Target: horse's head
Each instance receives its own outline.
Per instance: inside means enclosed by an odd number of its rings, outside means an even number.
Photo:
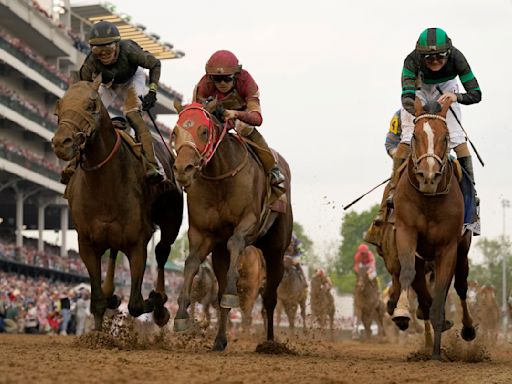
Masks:
[[[102,104],[98,93],[98,89],[101,83],[101,74],[92,82],[80,81],[70,86],[63,97],[57,102],[55,114],[58,116],[58,127],[52,139],[53,150],[58,157],[64,160],[68,161],[77,155],[80,150],[84,148],[87,141],[94,133],[99,123]]]
[[[414,166],[413,171],[419,184],[419,190],[423,193],[432,194],[436,192],[438,185],[445,170],[448,160],[449,148],[448,143],[449,139],[446,121],[446,115],[451,102],[447,101],[441,105],[437,101],[432,101],[423,106],[418,98],[416,98],[415,105],[415,115],[416,113],[414,132],[411,144],[411,159]]]
[[[213,155],[216,149],[217,144],[220,139],[213,116],[199,103],[192,103],[180,111],[178,120],[173,130],[171,141],[171,147],[175,153],[176,159],[173,168],[177,181],[185,188],[190,186],[199,171],[206,165]]]

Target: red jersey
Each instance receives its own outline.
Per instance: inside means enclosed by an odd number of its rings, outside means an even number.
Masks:
[[[354,256],[354,270],[357,274],[358,272],[361,264],[365,266],[367,268],[368,272],[372,272],[376,270],[376,261],[374,256],[372,252],[368,250],[367,252],[362,252],[358,251]]]

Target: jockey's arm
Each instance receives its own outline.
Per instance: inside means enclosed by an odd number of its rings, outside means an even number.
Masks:
[[[457,102],[464,105],[468,105],[477,103],[481,101],[482,95],[478,82],[471,69],[466,59],[462,53],[457,49],[453,48],[451,53],[455,62],[456,70],[460,80],[465,89],[466,93],[456,93]]]
[[[261,126],[263,120],[262,119],[260,104],[259,100],[258,95],[253,95],[255,96],[250,97],[246,100],[247,106],[245,111],[235,111],[235,117],[239,120],[249,125],[254,126]]]
[[[89,53],[81,67],[79,72],[80,76],[80,80],[85,81],[92,81],[95,70],[95,66],[94,64],[95,60],[93,54]]]
[[[403,108],[413,115],[415,114],[414,105],[416,89],[416,81],[419,71],[419,57],[415,54],[415,50],[408,55],[404,61],[401,80],[402,86],[402,92],[401,99]]]
[[[140,52],[134,52],[131,57],[132,57],[137,65],[141,67],[149,70],[149,86],[150,90],[156,91],[159,82],[161,70],[161,62],[154,55],[149,52],[140,49]]]

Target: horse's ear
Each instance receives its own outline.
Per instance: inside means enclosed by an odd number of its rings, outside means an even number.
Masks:
[[[56,102],[54,110],[54,114],[55,116],[59,116],[59,110],[60,100],[59,98]]]
[[[179,114],[183,109],[183,106],[180,100],[179,100],[175,98],[173,103],[174,107]]]
[[[68,84],[69,87],[74,84],[80,81],[80,75],[78,71],[70,71],[69,77]]]
[[[420,99],[417,97],[415,97],[414,107],[415,109],[415,115],[416,117],[422,115],[424,111],[423,106]]]
[[[98,91],[99,87],[102,82],[102,76],[101,71],[94,79],[92,83],[92,86],[94,90]]]
[[[441,112],[439,113],[441,116],[446,118],[447,113],[452,103],[452,101],[448,98],[446,98],[443,102],[441,106]]]

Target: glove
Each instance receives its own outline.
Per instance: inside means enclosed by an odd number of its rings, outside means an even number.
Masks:
[[[102,83],[104,84],[108,84],[112,82],[114,78],[114,73],[108,70],[104,70],[101,72],[102,78]]]
[[[157,98],[156,97],[156,92],[152,91],[149,91],[143,98],[142,105],[142,109],[145,111],[147,111],[155,106]]]

